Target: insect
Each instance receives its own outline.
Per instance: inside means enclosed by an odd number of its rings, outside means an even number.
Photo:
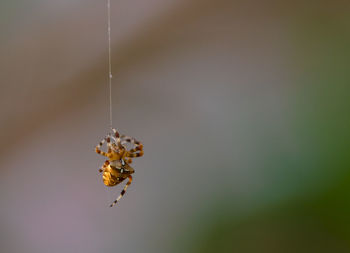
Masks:
[[[102,175],[103,181],[106,186],[111,187],[117,185],[123,181],[128,178],[128,182],[127,183],[118,197],[109,207],[113,207],[122,197],[125,194],[126,190],[133,180],[131,174],[134,174],[134,169],[128,164],[132,164],[132,159],[136,157],[141,157],[144,153],[142,144],[134,138],[123,135],[120,135],[116,129],[112,128],[113,134],[109,133],[95,148],[96,153],[108,158],[103,165],[99,170]],[[102,145],[106,142],[107,148],[107,152],[101,151]],[[132,148],[128,149],[128,145],[132,145]]]

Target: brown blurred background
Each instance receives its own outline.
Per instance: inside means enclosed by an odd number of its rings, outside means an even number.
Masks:
[[[349,87],[350,4],[346,1],[271,1],[145,0],[111,1],[113,89],[113,124],[120,132],[140,139],[145,145],[145,156],[134,161],[135,177],[124,198],[112,209],[107,206],[118,196],[122,186],[106,190],[98,171],[104,160],[94,153],[94,147],[108,131],[108,107],[107,8],[106,1],[91,1],[4,0],[0,4],[0,121],[0,252],[121,252],[125,253],[146,252],[350,252],[350,148]]]

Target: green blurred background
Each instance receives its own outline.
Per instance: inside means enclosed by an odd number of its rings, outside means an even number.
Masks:
[[[94,153],[94,147],[108,130],[108,110],[106,12],[106,3],[102,1],[79,1],[15,0],[0,2],[0,72],[1,76],[0,109],[0,252],[282,252],[350,252],[350,246],[350,95],[350,14],[349,1],[270,1],[144,0],[112,1],[113,103],[113,124],[120,132],[134,136],[145,144],[145,157],[135,160],[134,167],[136,171],[133,183],[119,205],[109,210],[108,205],[121,192],[121,187],[107,191],[97,171],[104,159]]]

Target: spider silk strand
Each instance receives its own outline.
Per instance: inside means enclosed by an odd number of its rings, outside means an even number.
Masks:
[[[109,73],[109,110],[110,128],[112,128],[112,73],[111,54],[111,24],[110,5],[110,0],[107,0],[107,4],[108,20],[108,55]]]

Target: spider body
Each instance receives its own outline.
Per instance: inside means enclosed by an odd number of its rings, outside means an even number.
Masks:
[[[122,182],[132,174],[134,173],[134,169],[126,163],[123,165],[118,159],[117,161],[113,161],[104,168],[102,175],[103,181],[105,185],[111,187],[117,185]]]
[[[122,135],[122,136],[114,129],[112,129],[114,135],[109,134],[96,146],[95,151],[99,154],[104,156],[108,158],[103,165],[99,172],[102,172],[103,181],[105,185],[111,187],[117,185],[123,181],[128,178],[129,179],[123,190],[116,200],[110,205],[110,207],[114,206],[121,198],[125,194],[127,187],[131,184],[132,180],[131,174],[134,174],[134,169],[128,164],[132,163],[132,158],[139,157],[143,155],[143,146],[140,142],[133,138]],[[101,148],[106,141],[107,143],[107,152],[102,151]],[[132,148],[128,149],[127,144],[133,145]]]

